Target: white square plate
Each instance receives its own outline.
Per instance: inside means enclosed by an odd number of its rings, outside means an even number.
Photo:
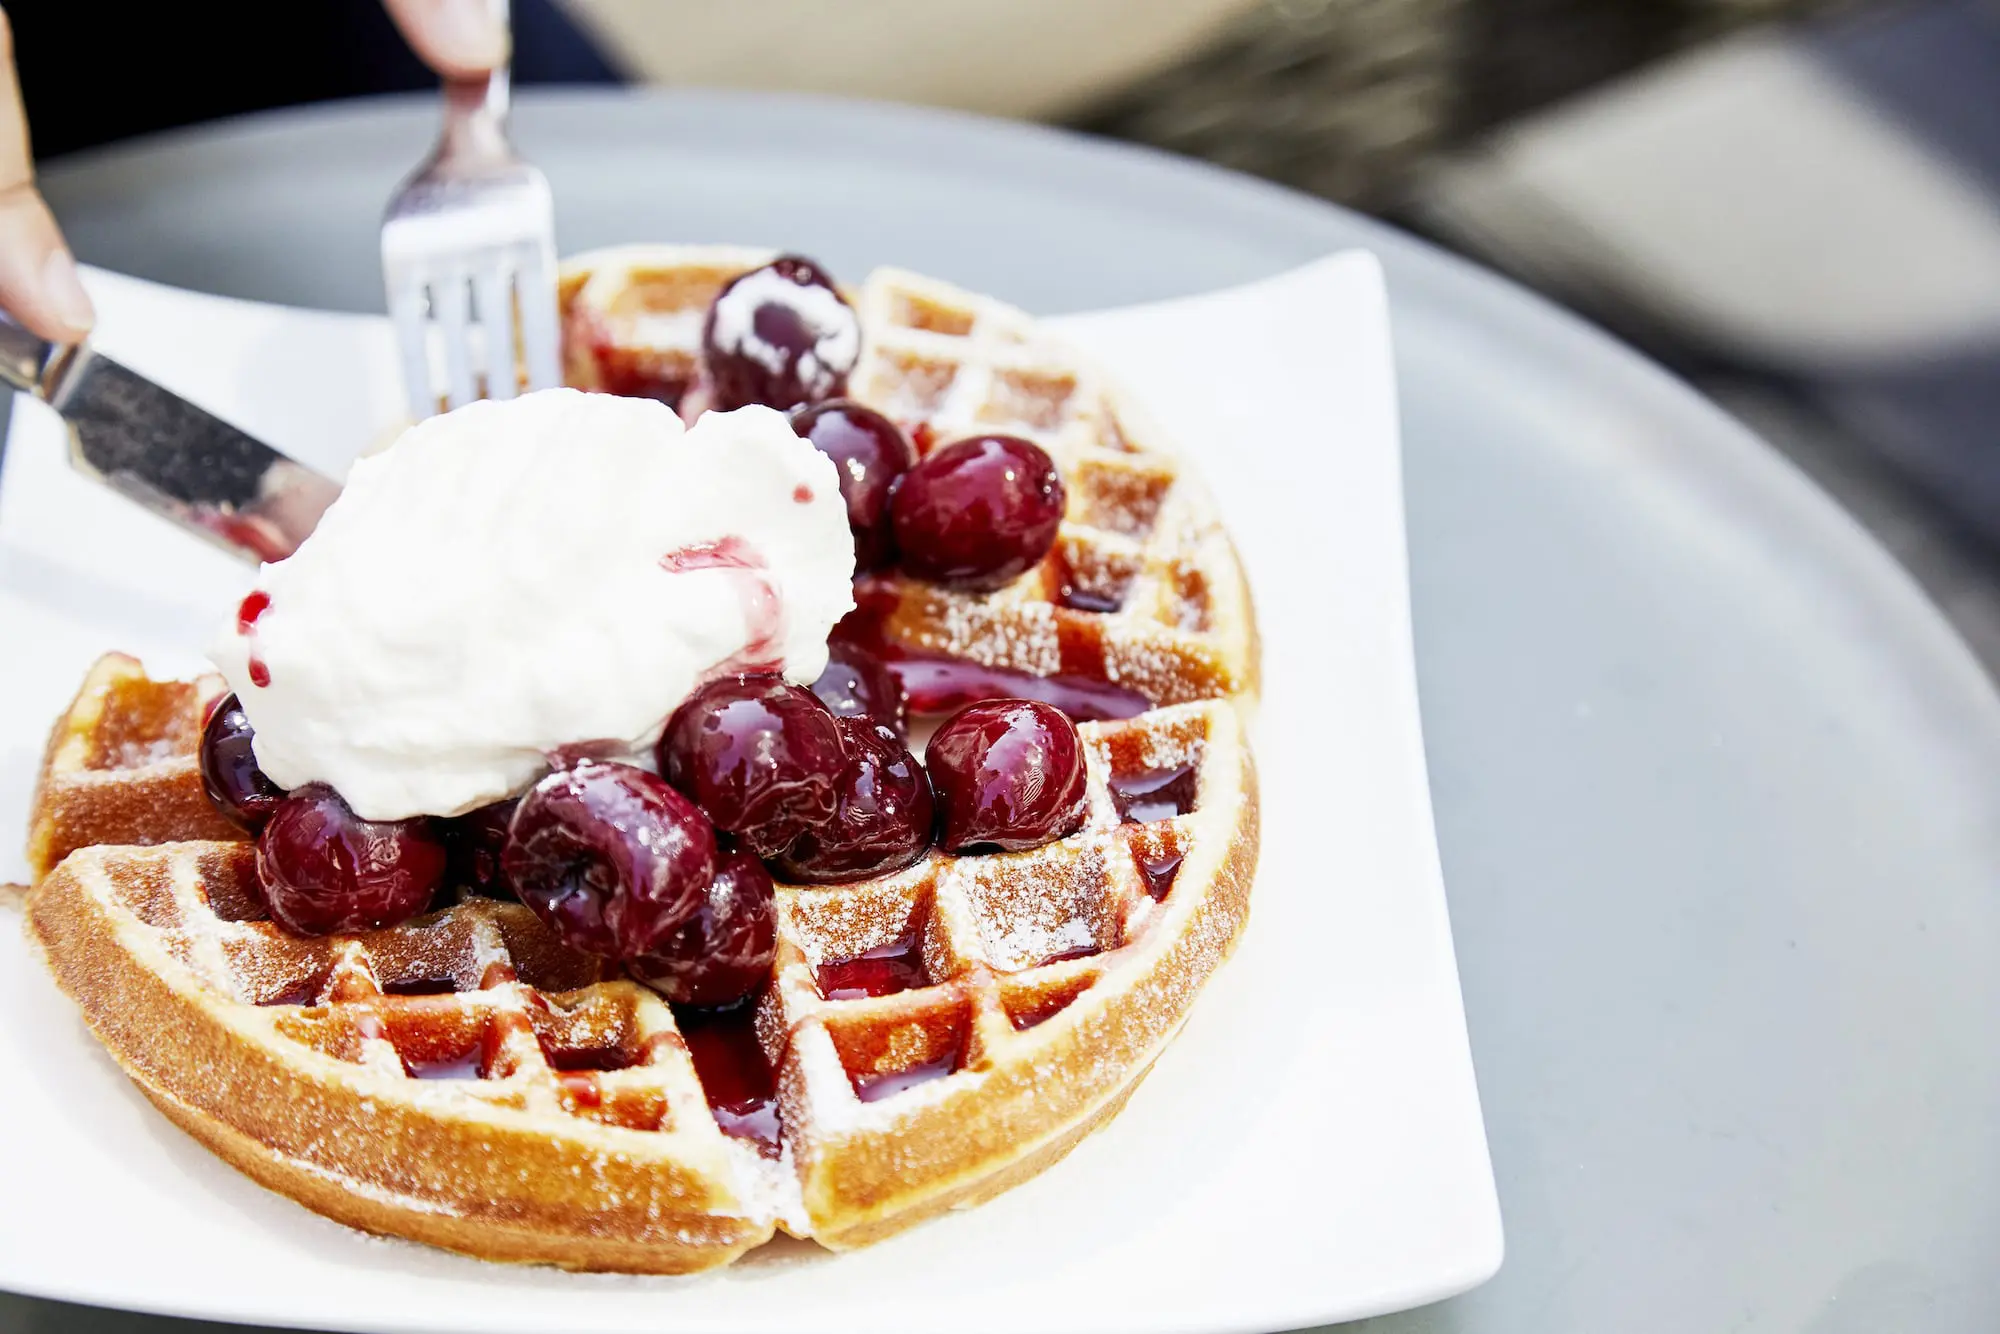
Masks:
[[[1266,698],[1256,731],[1265,824],[1250,926],[1123,1115],[1037,1179],[992,1202],[844,1257],[784,1241],[706,1277],[642,1279],[495,1266],[347,1231],[251,1184],[159,1117],[118,1072],[11,928],[0,937],[0,1288],[103,1305],[230,1320],[373,1330],[645,1330],[850,1334],[937,1330],[1219,1331],[1288,1329],[1433,1301],[1484,1281],[1501,1262],[1501,1226],[1472,1071],[1432,826],[1411,650],[1395,396],[1384,285],[1372,257],[1348,253],[1245,289],[1062,321],[1167,421],[1217,493],[1249,569],[1265,637]],[[97,653],[123,647],[163,670],[188,670],[250,572],[68,472],[52,416],[18,405],[0,494],[0,831],[17,843],[46,730]],[[381,320],[252,306],[92,273],[105,350],[294,454],[334,470],[394,422],[398,397],[389,332]],[[0,879],[25,871],[10,845]]]

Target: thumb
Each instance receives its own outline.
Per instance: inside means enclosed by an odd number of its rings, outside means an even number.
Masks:
[[[77,269],[51,213],[35,188],[24,110],[13,58],[12,37],[4,12],[0,10],[0,306],[37,336],[58,342],[75,342],[88,333],[93,323],[93,307],[78,278]]]
[[[504,6],[489,0],[383,0],[388,13],[417,56],[444,77],[472,77],[488,72],[508,60],[509,33],[503,17]]]

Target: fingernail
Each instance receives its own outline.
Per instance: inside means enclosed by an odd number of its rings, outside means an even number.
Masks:
[[[94,323],[94,307],[81,282],[75,261],[66,249],[59,248],[49,254],[41,268],[42,295],[50,310],[78,335],[88,333]]]
[[[504,25],[498,22],[487,0],[442,0],[435,12],[432,36],[442,59],[469,69],[489,69],[504,61],[507,53],[507,33]]]

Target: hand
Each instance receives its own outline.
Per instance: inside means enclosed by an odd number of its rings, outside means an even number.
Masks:
[[[88,334],[95,319],[92,304],[81,283],[74,260],[49,209],[35,188],[32,157],[14,57],[12,27],[0,10],[0,308],[41,338],[63,343],[76,342]],[[404,38],[423,61],[444,77],[473,77],[491,70],[508,58],[508,32],[486,0],[382,0]]]
[[[508,29],[488,0],[383,0],[386,9],[412,50],[432,69],[446,78],[474,77],[488,72],[508,59]]]

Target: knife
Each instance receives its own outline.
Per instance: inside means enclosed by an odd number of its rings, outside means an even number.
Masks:
[[[254,561],[277,561],[295,552],[339,492],[339,484],[84,344],[53,344],[0,317],[0,381],[49,404],[69,425],[71,465],[151,510],[235,554]]]

